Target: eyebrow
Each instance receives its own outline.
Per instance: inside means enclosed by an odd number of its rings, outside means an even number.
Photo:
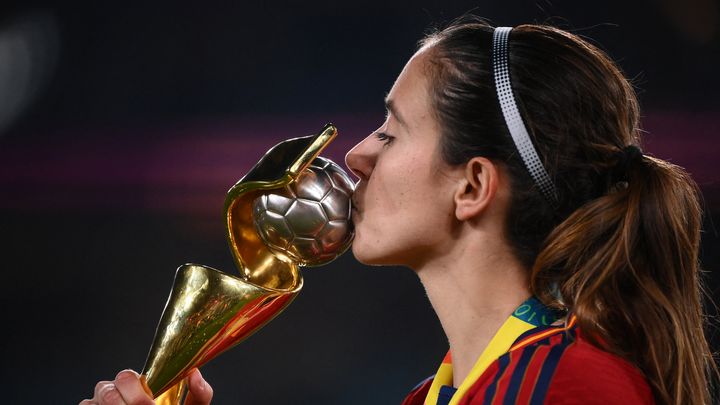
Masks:
[[[385,100],[385,106],[388,111],[397,119],[399,123],[407,129],[409,127],[408,126],[398,111],[393,100],[386,97]]]

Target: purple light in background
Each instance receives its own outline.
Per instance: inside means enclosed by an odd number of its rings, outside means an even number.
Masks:
[[[272,146],[288,138],[307,135],[320,131],[326,122],[321,119],[273,119],[268,122],[218,123],[209,125],[197,124],[179,127],[169,126],[158,131],[142,130],[147,136],[124,137],[121,133],[85,134],[74,136],[59,136],[41,145],[28,143],[0,146],[0,187],[5,197],[0,199],[0,209],[21,211],[88,210],[112,209],[157,211],[195,215],[221,215],[225,194]],[[322,155],[344,166],[344,153],[370,131],[363,118],[340,117],[336,122],[341,133]]]
[[[644,117],[643,128],[648,132],[643,139],[646,151],[655,156],[685,168],[700,186],[711,191],[716,191],[720,186],[720,137],[720,114],[712,112],[701,113],[681,112],[658,112]]]
[[[20,143],[0,146],[0,187],[4,196],[0,201],[0,206],[6,214],[13,211],[102,210],[108,209],[149,211],[208,217],[221,216],[225,192],[249,170],[271,146],[287,138],[306,135],[320,130],[326,121],[319,118],[270,118],[250,121],[218,122],[210,124],[170,125],[159,130],[144,128],[133,132],[143,132],[142,136],[122,136],[130,130],[105,131],[102,135],[88,133],[72,136],[59,136],[44,144]],[[720,117],[717,113],[652,113],[644,119],[644,129],[649,132],[644,139],[646,152],[686,168],[705,191],[709,203],[718,204],[720,179],[717,155],[720,143],[715,137],[720,125]],[[341,116],[334,120],[341,133],[322,155],[344,166],[344,153],[379,125],[378,117],[360,116]]]

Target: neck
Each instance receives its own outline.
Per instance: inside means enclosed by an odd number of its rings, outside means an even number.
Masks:
[[[507,246],[502,242],[490,238],[464,246],[458,243],[446,254],[415,269],[425,288],[428,296],[447,336],[452,354],[453,374],[453,384],[457,388],[467,376],[477,360],[495,334],[505,321],[520,304],[530,296],[528,285],[528,272],[514,257]]]

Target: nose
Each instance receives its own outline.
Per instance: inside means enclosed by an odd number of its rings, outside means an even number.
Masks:
[[[377,156],[377,152],[373,146],[372,138],[374,134],[371,134],[356,145],[346,154],[345,161],[347,167],[361,180],[367,181],[371,174],[375,165]]]

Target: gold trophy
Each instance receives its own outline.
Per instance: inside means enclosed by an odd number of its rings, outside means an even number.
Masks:
[[[187,264],[178,267],[172,289],[156,331],[154,341],[142,372],[142,380],[158,404],[179,404],[186,393],[185,377],[194,368],[202,365],[249,336],[280,313],[295,297],[302,287],[303,280],[298,267],[321,265],[333,260],[349,248],[353,235],[350,213],[353,182],[341,168],[329,160],[319,157],[320,152],[337,136],[337,129],[329,123],[319,134],[286,140],[271,148],[249,172],[229,190],[225,202],[227,239],[240,275],[231,275],[203,265]]]

